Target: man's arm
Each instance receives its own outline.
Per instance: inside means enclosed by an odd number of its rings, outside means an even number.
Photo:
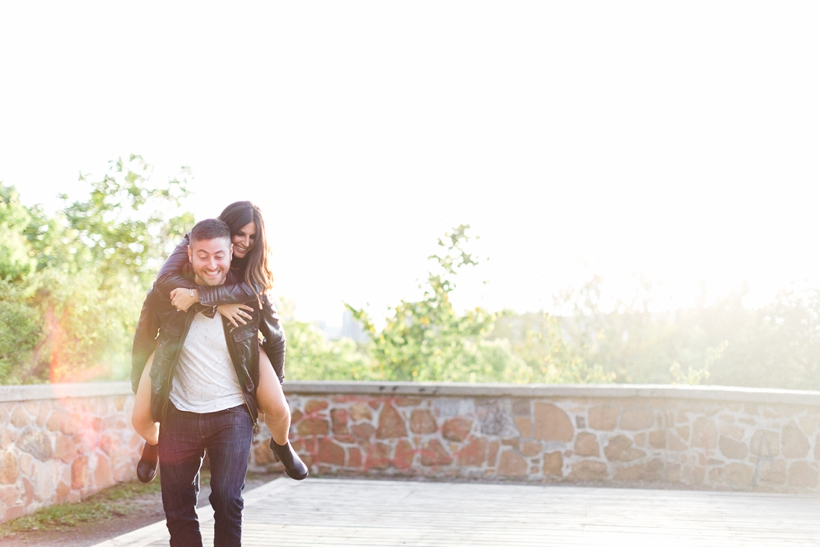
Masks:
[[[261,299],[262,307],[259,320],[259,329],[264,338],[262,342],[262,348],[268,356],[272,364],[280,383],[284,382],[284,370],[286,347],[286,339],[284,330],[280,322],[277,310],[272,304],[267,295],[263,295]]]
[[[160,325],[159,318],[156,312],[155,302],[158,295],[157,289],[153,288],[148,293],[143,304],[132,347],[132,362],[131,375],[132,391],[136,393],[142,373],[147,362],[156,347],[156,340]]]

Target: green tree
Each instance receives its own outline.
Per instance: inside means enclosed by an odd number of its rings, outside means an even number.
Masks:
[[[424,381],[491,381],[505,376],[506,370],[515,378],[522,363],[514,358],[507,344],[485,340],[497,315],[476,307],[460,315],[452,305],[451,294],[456,288],[456,277],[461,268],[474,267],[479,263],[477,257],[466,249],[472,238],[468,235],[469,225],[460,225],[438,240],[440,252],[429,257],[434,264],[425,284],[420,285],[423,295],[420,301],[402,301],[389,311],[385,326],[379,331],[366,311],[347,305],[354,317],[360,321],[371,338],[370,351],[380,366],[386,379]]]
[[[47,381],[76,381],[100,378],[127,378],[131,340],[143,297],[172,240],[177,240],[194,219],[191,214],[178,211],[180,200],[187,194],[185,177],[158,184],[150,179],[150,166],[139,156],[131,156],[126,162],[121,159],[110,162],[109,171],[102,179],[92,181],[87,175],[80,178],[92,186],[89,199],[70,203],[63,195],[64,209],[50,216],[40,206],[28,207],[21,205],[14,187],[0,185],[0,319],[5,324],[0,339],[0,383],[27,383]]]

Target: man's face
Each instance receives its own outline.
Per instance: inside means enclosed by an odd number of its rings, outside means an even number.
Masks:
[[[193,241],[188,250],[189,258],[192,265],[197,284],[211,286],[221,285],[225,282],[231,261],[231,239],[226,237],[207,240]]]

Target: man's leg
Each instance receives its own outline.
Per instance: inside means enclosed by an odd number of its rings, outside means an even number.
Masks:
[[[243,499],[242,492],[244,488],[253,433],[253,424],[247,409],[244,405],[207,415],[209,421],[206,442],[211,472],[211,493],[209,499],[214,510],[214,545],[220,547],[237,547],[241,545]]]
[[[204,441],[200,432],[199,414],[179,411],[171,405],[164,427],[160,430],[159,443],[160,475],[163,506],[166,516],[166,523],[171,536],[170,547],[202,547],[202,540],[196,510],[197,497],[199,492],[199,472],[204,454]]]

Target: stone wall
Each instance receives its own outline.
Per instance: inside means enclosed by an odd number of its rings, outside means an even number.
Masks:
[[[818,461],[820,457],[820,392],[811,392],[679,386],[534,386],[349,382],[345,383],[290,383],[286,391],[293,413],[292,441],[316,474],[334,474],[505,479],[540,482],[571,480],[663,482],[686,487],[789,492],[818,492]],[[261,469],[271,462],[269,450],[260,442],[254,452],[255,466]]]
[[[78,501],[118,482],[136,479],[135,467],[142,442],[131,427],[130,420],[133,398],[127,383],[102,383],[98,384],[62,384],[27,386],[0,386],[0,523],[27,514],[41,507],[62,502]]]
[[[288,382],[284,387],[293,412],[292,443],[310,465],[314,476],[357,475],[520,480],[541,483],[580,480],[611,484],[660,482],[685,487],[813,493],[820,492],[818,477],[820,454],[820,392],[677,386],[531,386],[464,384],[322,382]],[[118,482],[135,480],[135,468],[142,442],[129,426],[133,400],[128,382],[115,383],[0,387],[0,521],[9,520],[50,504],[78,500]],[[251,469],[280,471],[267,445],[269,438],[262,422],[251,453]]]

